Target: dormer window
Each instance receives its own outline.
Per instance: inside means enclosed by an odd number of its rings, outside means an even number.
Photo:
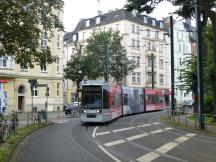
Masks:
[[[96,24],[99,24],[100,22],[100,17],[97,17],[96,20]]]
[[[147,17],[145,15],[143,19],[144,23],[147,23]]]
[[[155,26],[156,24],[156,22],[153,18],[152,20],[152,25]]]
[[[163,28],[163,22],[160,22],[160,28]]]
[[[90,26],[90,20],[86,20],[86,27]]]
[[[73,41],[76,41],[77,39],[77,37],[74,33],[73,37]]]

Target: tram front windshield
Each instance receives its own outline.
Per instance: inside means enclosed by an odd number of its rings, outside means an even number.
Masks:
[[[85,109],[98,109],[102,108],[102,93],[101,86],[83,86],[82,89],[82,108]]]

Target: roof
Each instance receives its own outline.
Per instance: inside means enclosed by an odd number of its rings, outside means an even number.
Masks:
[[[127,20],[138,24],[147,26],[159,29],[161,29],[160,26],[160,22],[164,23],[162,22],[164,21],[159,21],[154,18],[146,16],[147,15],[138,15],[136,16],[129,12],[123,9],[120,9],[113,11],[100,15],[91,18],[85,19],[83,19],[79,21],[73,32],[66,33],[64,37],[64,41],[72,40],[71,37],[75,34],[82,30],[90,29],[104,25],[113,23],[118,22],[123,20]],[[99,17],[100,17],[100,23],[96,24],[96,18]],[[148,21],[147,23],[144,23],[144,17],[147,17]],[[156,23],[155,24],[157,25],[153,26],[152,23],[152,19],[154,19]],[[86,26],[86,21],[88,21],[89,19],[89,26]],[[163,31],[164,29],[164,24],[162,29]]]

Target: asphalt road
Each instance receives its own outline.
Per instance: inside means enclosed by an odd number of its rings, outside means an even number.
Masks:
[[[79,122],[79,118],[67,118],[62,121],[58,121],[54,124],[40,130],[27,137],[19,146],[15,158],[15,162],[67,162],[76,161],[80,162],[115,161],[138,161],[149,162],[147,161],[172,162],[179,161],[184,162],[188,161],[203,162],[216,162],[216,138],[203,135],[175,128],[160,122],[160,117],[163,112],[154,112],[150,113],[137,115],[120,118],[111,123],[102,125],[92,125],[82,126]]]

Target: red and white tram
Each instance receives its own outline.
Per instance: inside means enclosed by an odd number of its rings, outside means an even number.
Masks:
[[[86,81],[86,83],[82,84],[82,96],[81,113],[81,117],[80,119],[81,123],[92,122],[107,122],[119,117],[134,114],[140,113],[157,110],[162,110],[165,108],[165,104],[163,95],[163,91],[158,89],[150,89],[130,87],[123,87],[118,85],[112,84],[98,80],[94,81]]]

